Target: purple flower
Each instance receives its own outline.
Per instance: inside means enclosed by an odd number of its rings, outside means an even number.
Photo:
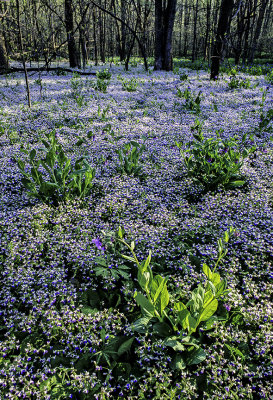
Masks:
[[[231,308],[228,304],[224,304],[225,309],[229,312]]]
[[[105,251],[105,248],[103,246],[101,241],[99,240],[101,239],[96,238],[94,239],[92,239],[92,243],[95,244],[95,245],[99,251],[100,250]]]

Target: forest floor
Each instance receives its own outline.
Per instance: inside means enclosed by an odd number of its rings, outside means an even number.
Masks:
[[[208,71],[179,70],[177,74],[162,72],[144,72],[141,66],[133,67],[126,73],[121,66],[112,66],[110,80],[75,75],[30,74],[31,110],[27,106],[26,93],[23,74],[0,76],[0,338],[0,395],[1,399],[241,399],[273,399],[273,336],[272,332],[273,312],[272,302],[273,284],[273,161],[272,122],[264,120],[273,103],[273,88],[263,76],[237,74],[240,79],[249,79],[248,88],[229,88],[230,74],[222,74],[217,82],[210,81]],[[29,151],[36,149],[33,160],[43,157],[43,142],[49,132],[54,132],[72,166],[82,156],[96,172],[91,191],[80,199],[72,197],[65,203],[30,197],[23,181],[18,159],[25,163],[26,173],[30,172]],[[221,186],[208,191],[188,174],[184,160],[188,144],[193,142],[196,119],[203,123],[204,138],[218,138],[224,142],[236,137],[241,153],[256,146],[256,150],[244,158],[240,173],[245,185],[227,189]],[[201,298],[208,289],[203,271],[204,262],[213,269],[220,251],[218,239],[232,227],[235,231],[223,246],[227,253],[216,269],[222,279],[226,279],[228,291],[215,300],[216,308],[201,320],[197,329],[191,329],[189,319],[182,321],[181,312],[174,304],[183,302],[197,319],[198,306],[187,304],[198,285]],[[136,264],[120,255],[132,256],[122,240],[122,232],[127,243],[135,242],[135,253],[140,261],[145,260],[151,250],[150,274],[168,277],[165,312],[178,320],[175,330],[166,316],[158,318],[153,310],[140,301],[148,295],[139,283]],[[135,326],[142,314],[141,327]],[[40,165],[39,169],[46,177],[46,172]],[[105,67],[93,67],[100,72]]]

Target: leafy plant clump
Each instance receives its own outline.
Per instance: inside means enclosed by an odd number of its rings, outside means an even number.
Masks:
[[[218,258],[212,271],[207,264],[203,264],[203,272],[206,277],[206,281],[198,285],[191,293],[189,301],[185,303],[179,299],[175,299],[168,290],[168,277],[163,277],[159,275],[154,275],[150,266],[152,253],[150,251],[147,258],[140,263],[134,251],[136,245],[132,241],[130,245],[123,239],[123,230],[119,227],[119,234],[120,242],[126,246],[130,251],[133,256],[122,255],[125,259],[137,265],[137,279],[140,290],[135,291],[134,297],[141,310],[141,317],[132,324],[133,331],[142,334],[150,332],[155,338],[159,337],[164,339],[163,344],[167,349],[171,349],[172,360],[171,365],[173,369],[183,369],[188,365],[198,364],[206,358],[206,353],[201,344],[200,337],[200,328],[211,330],[216,321],[227,320],[227,316],[217,314],[219,301],[223,299],[228,290],[226,280],[221,278],[219,273],[215,272],[216,268],[220,264],[227,253],[226,245],[234,231],[232,228],[225,232],[223,239],[218,239]]]
[[[127,143],[121,148],[116,151],[117,152],[120,163],[118,167],[118,171],[122,173],[126,173],[128,175],[132,175],[137,176],[141,174],[142,167],[143,166],[139,165],[139,160],[146,148],[144,144],[140,145],[140,144],[134,141],[131,141]]]
[[[112,75],[108,69],[103,69],[105,70],[97,71],[96,74],[97,78],[103,80],[110,80]]]
[[[138,86],[138,82],[136,78],[132,78],[130,79],[122,79],[122,86],[123,90],[130,92],[136,91]]]
[[[184,102],[183,107],[187,110],[191,111],[192,113],[199,114],[201,111],[200,105],[202,98],[202,94],[200,90],[196,96],[196,93],[191,92],[190,88],[186,88],[183,92],[180,88],[177,88],[177,96],[180,98],[184,98],[185,100],[185,104]]]
[[[266,112],[262,112],[260,115],[260,121],[258,127],[258,131],[261,133],[265,131],[267,132],[271,132],[273,129],[272,122],[273,124],[273,109],[271,108]]]
[[[39,150],[46,155],[41,159],[36,157],[37,152],[34,148],[30,152],[22,146],[20,151],[29,156],[29,162],[31,166],[30,171],[25,166],[25,162],[20,159],[17,160],[18,166],[23,176],[22,183],[27,190],[29,195],[37,198],[47,203],[52,203],[56,205],[60,202],[66,202],[69,198],[74,197],[84,198],[90,191],[92,187],[92,182],[95,176],[95,169],[90,166],[84,157],[77,159],[73,167],[71,164],[71,159],[66,156],[61,145],[58,143],[55,132],[53,131],[46,134],[46,139],[42,140],[44,147]],[[44,168],[41,171],[40,167]]]
[[[236,75],[232,75],[228,84],[228,87],[231,89],[235,89],[240,88],[249,89],[251,86],[250,80],[249,78],[245,78],[237,77]]]
[[[240,171],[244,159],[251,153],[255,151],[256,147],[252,146],[249,150],[245,148],[241,153],[238,147],[239,145],[237,137],[226,140],[221,139],[218,131],[217,138],[211,138],[205,139],[202,130],[202,123],[197,119],[194,126],[190,129],[194,132],[194,139],[187,144],[187,150],[182,150],[182,143],[176,143],[184,162],[188,176],[203,185],[205,191],[215,190],[219,185],[223,185],[226,189],[238,187],[244,185],[245,181],[241,176]],[[246,133],[242,139],[243,145],[246,141]]]

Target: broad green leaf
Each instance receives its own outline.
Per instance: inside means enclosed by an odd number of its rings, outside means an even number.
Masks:
[[[118,234],[119,238],[122,239],[123,239],[123,230],[119,225]]]
[[[145,316],[152,317],[154,316],[154,312],[155,310],[154,306],[145,296],[140,293],[137,292],[136,296],[135,297],[137,303],[141,308],[142,312]]]
[[[153,332],[158,335],[162,337],[168,337],[170,336],[172,332],[172,328],[166,323],[164,322],[159,322],[154,324],[153,325]]]
[[[191,333],[195,332],[198,325],[197,320],[193,317],[190,315],[186,318],[188,318],[189,328],[189,333]]]
[[[169,301],[170,297],[167,289],[166,280],[165,283],[162,292],[161,290],[160,299],[160,312],[162,316],[163,311],[167,306],[169,303]]]
[[[227,287],[227,283],[225,279],[221,280],[216,286],[216,295],[218,296],[222,295],[225,291]]]
[[[237,180],[239,181],[235,181],[229,182],[228,186],[231,187],[239,187],[244,185],[245,183],[245,181],[241,180]]]
[[[208,290],[208,292],[207,290],[204,297],[204,301],[203,306],[204,308],[212,301],[214,296],[213,295],[211,291],[212,290]]]
[[[151,318],[147,317],[143,317],[135,321],[131,326],[133,331],[135,331],[139,333],[145,333],[146,331]]]
[[[220,277],[219,273],[213,273],[213,275],[211,281],[215,286],[221,281],[221,277]]]
[[[209,280],[213,279],[212,278],[212,272],[208,265],[204,263],[203,266],[203,271],[205,275],[206,275]]]
[[[179,302],[178,302],[174,304],[174,310],[179,311],[181,311],[187,308],[184,304],[185,303]]]
[[[120,356],[129,351],[130,351],[131,346],[134,340],[134,337],[132,337],[130,338],[123,343],[118,349],[118,356]]]
[[[20,159],[18,159],[17,162],[19,169],[24,171],[25,169],[25,163]]]
[[[215,323],[218,321],[218,317],[214,315],[211,317],[207,320],[206,320],[202,326],[202,330],[209,330],[213,328]]]
[[[188,310],[186,308],[181,311],[178,312],[178,318],[179,322],[184,330],[188,329],[189,331],[189,322],[188,318],[190,314]]]
[[[173,348],[173,350],[178,351],[183,351],[185,350],[185,346],[176,338],[178,337],[170,337],[164,341],[164,345],[168,346],[169,347]]]
[[[35,157],[36,155],[36,150],[34,149],[32,149],[29,154],[29,157],[32,162]]]
[[[207,305],[199,316],[198,321],[199,319],[199,322],[208,320],[216,311],[218,306],[218,301],[219,300],[215,299],[212,301]]]
[[[151,296],[153,299],[153,300],[155,304],[163,288],[165,281],[165,279],[159,275],[158,275],[154,277],[151,283],[150,289],[151,291]]]
[[[171,368],[174,370],[181,370],[186,368],[186,364],[181,354],[175,354],[171,363]]]
[[[151,276],[150,272],[146,271],[147,272],[141,273],[139,270],[138,272],[138,282],[142,289],[145,290],[147,287],[149,283]]]
[[[191,351],[189,355],[187,355],[186,362],[187,365],[191,365],[198,364],[205,360],[206,358],[206,352],[201,348]]]

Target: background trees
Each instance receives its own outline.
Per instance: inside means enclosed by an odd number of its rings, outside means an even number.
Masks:
[[[272,16],[273,0],[230,0],[230,13],[224,36],[220,31],[219,19],[222,0],[20,0],[20,21],[26,62],[41,61],[48,65],[53,60],[69,60],[71,67],[85,67],[89,59],[97,63],[118,56],[121,61],[128,61],[130,56],[142,56],[155,57],[154,65],[156,69],[170,70],[172,66],[172,56],[188,57],[193,61],[200,57],[209,61],[214,50],[224,42],[226,56],[236,57],[234,61],[253,62],[255,56],[268,56],[272,55],[273,27],[273,20]],[[0,1],[0,69],[5,70],[8,66],[8,59],[20,61],[20,46],[18,42],[18,24],[16,18],[16,0]]]

